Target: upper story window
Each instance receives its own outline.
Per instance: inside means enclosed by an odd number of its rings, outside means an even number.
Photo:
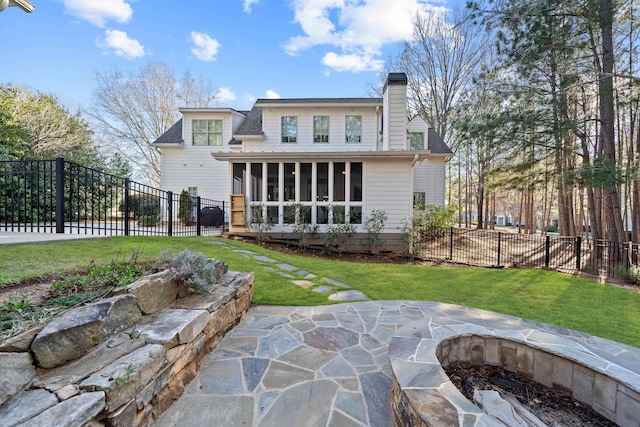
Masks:
[[[415,151],[420,150],[424,150],[424,133],[423,133],[414,132],[410,134],[410,150]]]
[[[362,133],[362,116],[353,116],[347,115],[345,121],[346,139],[346,143],[361,143]]]
[[[193,146],[218,146],[222,145],[222,126],[223,128],[222,120],[192,120],[193,133]]]
[[[297,143],[297,116],[282,116],[281,121],[281,143]]]
[[[313,143],[325,143],[329,142],[329,116],[314,116],[313,121]]]

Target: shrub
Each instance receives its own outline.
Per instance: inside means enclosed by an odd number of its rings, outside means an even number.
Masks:
[[[130,212],[133,216],[134,220],[142,216],[153,216],[160,217],[161,207],[161,197],[150,194],[134,194],[129,197],[129,206]],[[119,210],[124,213],[124,201],[120,203]]]
[[[188,250],[184,250],[175,256],[169,251],[163,252],[158,263],[161,266],[167,267],[176,275],[177,279],[199,293],[210,293],[226,271],[226,265],[220,261],[208,258],[203,253],[195,253]]]
[[[323,244],[323,253],[328,253],[334,251],[341,255],[348,245],[353,239],[356,233],[356,229],[354,225],[344,221],[344,210],[334,206],[330,206],[332,220],[332,224],[327,226]]]
[[[251,206],[251,211],[249,223],[247,229],[255,235],[258,244],[262,244],[266,238],[266,234],[275,226],[270,222],[268,218],[264,213],[263,205],[261,204]]]
[[[304,249],[308,248],[309,244],[309,239],[316,237],[318,233],[319,227],[317,224],[313,225],[309,223],[306,219],[310,217],[311,207],[309,206],[298,204],[293,204],[294,208],[297,213],[296,213],[292,230],[295,236],[299,248]]]
[[[185,225],[193,225],[193,220],[192,216],[193,212],[193,202],[191,196],[187,190],[183,190],[180,194],[179,198],[178,219]]]
[[[417,211],[417,215],[414,215],[414,225],[432,228],[448,228],[453,226],[455,222],[455,217],[457,213],[457,207],[452,205],[445,206],[433,205],[428,205],[424,207],[424,210]]]
[[[627,267],[623,265],[619,265],[614,268],[614,275],[627,282],[636,285],[640,284],[640,266],[634,266],[634,265]]]
[[[138,217],[137,224],[140,226],[146,227],[150,227],[158,225],[160,222],[160,217],[157,215],[145,215]]]
[[[385,227],[386,222],[388,218],[386,212],[382,210],[372,210],[365,224],[365,228],[367,232],[367,242],[370,252],[376,254],[381,252],[386,242],[381,238],[381,234]]]

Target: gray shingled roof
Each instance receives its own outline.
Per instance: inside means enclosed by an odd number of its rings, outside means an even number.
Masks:
[[[453,154],[452,150],[448,147],[440,135],[432,128],[428,128],[428,135],[427,139],[428,143],[428,148],[432,153],[437,154]]]
[[[257,106],[261,104],[347,104],[351,103],[364,104],[370,104],[374,105],[381,104],[384,100],[381,98],[291,98],[269,99],[260,98],[256,100],[255,105]]]
[[[247,116],[233,135],[262,135],[262,109],[255,106],[249,111],[243,111],[241,112]]]
[[[173,143],[178,144],[182,143],[182,118],[171,127],[155,141],[152,143],[157,144],[169,144]]]

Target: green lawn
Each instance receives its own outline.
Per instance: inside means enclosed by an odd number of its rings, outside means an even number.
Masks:
[[[430,300],[472,306],[563,326],[640,347],[640,294],[579,277],[548,271],[529,269],[489,269],[343,262],[316,257],[290,255],[271,251],[258,246],[235,241],[222,240],[238,249],[247,249],[295,266],[322,277],[329,277],[344,282],[378,300]],[[92,264],[105,265],[114,260],[129,260],[134,252],[141,259],[156,260],[164,249],[197,251],[226,262],[233,271],[255,271],[256,283],[253,301],[258,304],[313,305],[330,303],[325,296],[298,287],[276,273],[268,270],[241,254],[211,243],[215,239],[204,237],[171,238],[167,237],[116,237],[108,239],[68,241],[34,244],[0,245],[0,285],[23,278],[84,268]]]

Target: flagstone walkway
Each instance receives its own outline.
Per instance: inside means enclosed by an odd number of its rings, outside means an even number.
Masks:
[[[282,277],[289,280],[293,284],[320,294],[327,295],[328,299],[332,301],[354,301],[371,300],[368,296],[361,291],[352,289],[350,285],[334,279],[326,277],[319,277],[315,274],[304,270],[290,264],[282,263],[275,259],[261,255],[253,251],[235,248],[231,245],[223,241],[214,240],[209,243],[228,249],[256,262],[257,265],[267,270],[275,272]]]

